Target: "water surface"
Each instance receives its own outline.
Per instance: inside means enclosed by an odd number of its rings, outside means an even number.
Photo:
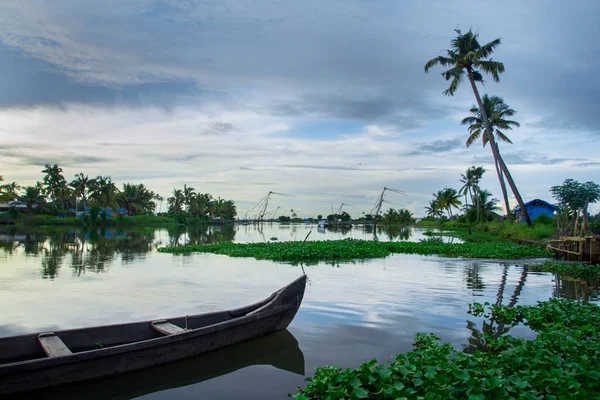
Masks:
[[[467,314],[468,304],[474,301],[507,304],[532,304],[562,293],[550,273],[527,273],[518,261],[505,262],[453,259],[412,255],[394,255],[386,258],[331,265],[323,263],[304,267],[309,279],[302,307],[287,331],[189,360],[102,381],[46,391],[44,395],[51,398],[120,398],[173,399],[202,398],[227,399],[281,399],[301,385],[317,366],[335,364],[350,368],[374,357],[385,363],[394,354],[411,350],[414,333],[432,332],[459,348],[475,343],[482,321]],[[208,254],[176,255],[157,253],[156,248],[166,244],[229,241],[246,242],[268,240],[302,240],[311,229],[309,240],[336,239],[342,237],[371,238],[374,232],[363,228],[344,232],[332,231],[318,232],[315,226],[271,224],[260,228],[253,226],[152,229],[112,229],[89,231],[74,229],[0,230],[0,301],[3,311],[0,320],[0,336],[160,318],[239,307],[260,300],[302,274],[302,267],[289,264]],[[423,231],[405,229],[391,232],[377,231],[378,240],[419,240]],[[530,335],[525,328],[513,328],[515,335]]]

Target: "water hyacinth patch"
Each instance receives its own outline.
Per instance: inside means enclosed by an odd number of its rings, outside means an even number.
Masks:
[[[385,242],[351,239],[330,241],[314,241],[303,243],[299,241],[293,242],[261,243],[232,243],[226,242],[214,244],[164,247],[159,249],[161,253],[186,254],[195,252],[221,254],[233,257],[251,257],[258,259],[293,262],[328,261],[337,261],[372,258],[382,258],[396,253],[446,256],[452,257],[500,259],[512,259],[534,257],[546,257],[550,255],[543,246],[536,245],[528,246],[520,245],[508,242],[493,242],[452,244],[434,240],[418,242]]]
[[[506,334],[495,337],[484,333],[487,351],[476,350],[472,355],[456,350],[449,344],[440,344],[438,338],[430,334],[417,334],[415,338],[414,351],[396,356],[391,363],[384,365],[372,360],[354,369],[343,369],[333,366],[321,367],[316,370],[313,378],[308,378],[306,386],[290,397],[299,400],[376,399],[496,399],[512,398],[527,399],[586,399],[597,398],[600,391],[600,365],[597,361],[600,356],[600,307],[589,303],[577,303],[564,300],[552,299],[534,306],[493,306],[478,304],[471,305],[469,313],[490,318],[492,322],[506,326],[522,323],[538,333],[534,340],[516,338]]]

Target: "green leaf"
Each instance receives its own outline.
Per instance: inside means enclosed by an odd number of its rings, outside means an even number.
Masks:
[[[423,375],[427,378],[432,378],[436,375],[437,371],[438,370],[434,367],[430,366],[427,367],[427,372]]]
[[[355,388],[360,387],[362,383],[361,382],[359,378],[355,377],[353,377],[349,382],[351,387]]]
[[[398,381],[399,382],[395,382],[394,385],[393,385],[396,390],[400,391],[405,387],[404,384]]]
[[[413,379],[413,383],[415,387],[421,386],[423,383],[424,382],[420,379],[417,378]]]
[[[294,395],[291,397],[295,400],[309,400],[309,398],[305,396],[304,395],[299,393],[299,394]]]
[[[369,392],[362,388],[358,387],[353,389],[352,394],[354,394],[357,398],[361,399],[370,397],[369,396]]]

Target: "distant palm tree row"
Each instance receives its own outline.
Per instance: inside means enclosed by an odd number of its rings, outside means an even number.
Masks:
[[[79,209],[87,212],[89,205],[105,208],[122,207],[128,215],[139,214],[151,214],[155,212],[158,204],[160,213],[164,198],[149,189],[143,184],[125,183],[120,191],[109,176],[98,176],[93,179],[81,172],[75,175],[73,180],[69,182],[65,179],[62,169],[58,164],[48,165],[41,171],[44,175],[42,181],[38,181],[35,185],[22,188],[15,182],[0,185],[0,202],[19,201],[27,206],[28,212],[35,209],[43,213],[57,214],[72,209]],[[174,189],[173,196],[168,199],[169,213],[176,214],[186,214],[197,218],[220,217],[227,220],[236,218],[236,208],[233,201],[219,198],[215,199],[209,194],[196,194],[194,189],[185,185],[184,190]],[[3,183],[3,176],[0,175],[0,183]]]
[[[237,214],[237,210],[235,204],[232,200],[225,200],[220,198],[214,199],[212,195],[208,193],[196,193],[194,188],[184,185],[184,189],[174,189],[171,196],[167,200],[169,214],[183,215],[187,215],[191,217],[198,218],[208,216],[216,217],[228,220],[234,220]],[[164,199],[160,198],[161,204]]]
[[[463,210],[465,218],[471,222],[486,220],[497,215],[498,208],[497,206],[498,200],[493,198],[489,191],[480,189],[479,183],[486,170],[482,167],[471,166],[465,174],[461,174],[460,182],[464,185],[458,190],[451,188],[445,188],[433,194],[434,198],[430,201],[429,205],[425,207],[427,217],[440,218],[438,217],[446,216],[451,219],[455,217],[452,211],[454,209],[459,209],[463,204],[460,199],[463,194],[465,199]],[[472,201],[469,205],[469,197]]]

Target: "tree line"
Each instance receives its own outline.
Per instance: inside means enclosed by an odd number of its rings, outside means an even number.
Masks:
[[[167,198],[168,213],[161,213],[164,198],[141,183],[124,183],[120,190],[109,176],[90,177],[82,172],[75,175],[70,182],[65,178],[63,168],[56,164],[48,165],[41,171],[44,175],[41,181],[37,181],[35,185],[22,187],[15,182],[6,183],[0,174],[0,202],[19,202],[25,205],[28,213],[35,212],[39,214],[64,215],[77,211],[83,211],[84,215],[94,212],[97,216],[100,209],[123,208],[125,215],[151,215],[157,213],[165,215],[187,216],[201,219],[220,218],[230,221],[236,217],[236,208],[233,201],[217,198],[208,193],[196,193],[194,189],[185,185],[183,190],[174,189],[171,197]]]

